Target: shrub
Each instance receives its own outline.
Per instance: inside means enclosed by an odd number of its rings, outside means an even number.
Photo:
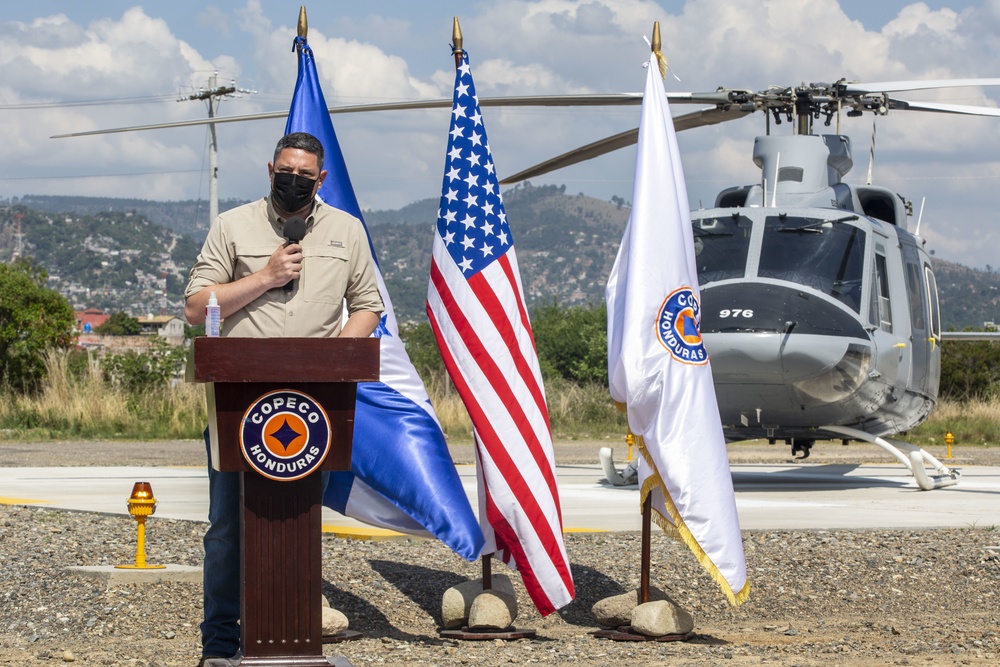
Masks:
[[[149,349],[144,352],[128,351],[123,353],[107,355],[101,365],[105,378],[115,386],[132,393],[141,393],[157,387],[164,386],[168,381],[181,372],[188,354],[184,348],[171,346],[165,339],[159,336],[151,336]]]

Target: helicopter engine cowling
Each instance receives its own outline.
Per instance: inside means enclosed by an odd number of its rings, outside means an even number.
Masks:
[[[753,158],[755,164],[761,168],[763,179],[768,182],[770,192],[776,188],[780,203],[782,195],[811,194],[840,183],[843,176],[850,171],[853,164],[849,137],[842,135],[776,136],[760,136],[755,139]]]

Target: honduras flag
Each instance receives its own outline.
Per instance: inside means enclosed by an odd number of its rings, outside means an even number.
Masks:
[[[365,523],[407,533],[434,536],[470,562],[479,556],[485,541],[447,448],[441,428],[424,387],[399,338],[397,324],[369,232],[368,237],[385,312],[374,335],[381,340],[380,382],[360,383],[358,388],[351,472],[332,472],[323,501],[326,506]],[[295,47],[299,55],[297,80],[285,132],[308,132],[323,143],[328,174],[318,194],[325,203],[363,220],[318,78],[313,54],[304,37],[295,38]]]

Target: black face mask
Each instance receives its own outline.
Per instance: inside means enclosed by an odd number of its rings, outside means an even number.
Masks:
[[[313,201],[313,191],[317,181],[306,177],[290,173],[280,172],[274,172],[272,179],[272,189],[271,194],[273,203],[285,213],[296,213],[308,205]]]

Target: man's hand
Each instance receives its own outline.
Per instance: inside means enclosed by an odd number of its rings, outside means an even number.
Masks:
[[[295,243],[279,246],[269,259],[267,266],[262,271],[265,275],[265,281],[274,288],[283,286],[292,280],[299,278],[302,268],[303,255],[301,245]]]
[[[283,286],[291,280],[299,278],[302,268],[302,250],[300,244],[280,245],[274,252],[263,269],[234,282],[206,287],[186,300],[185,307],[185,317],[191,325],[204,324],[205,310],[211,291],[215,291],[220,307],[221,315],[223,319],[240,310],[269,290]]]

